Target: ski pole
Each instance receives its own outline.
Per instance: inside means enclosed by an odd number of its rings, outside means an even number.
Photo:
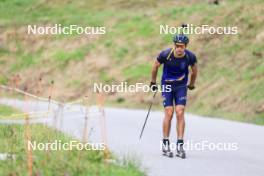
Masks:
[[[139,139],[140,140],[143,134],[144,129],[149,116],[150,111],[154,100],[155,96],[157,92],[158,91],[155,91],[151,102],[149,107],[147,115],[145,119],[144,125],[143,125]]]

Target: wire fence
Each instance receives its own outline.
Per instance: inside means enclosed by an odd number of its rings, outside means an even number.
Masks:
[[[14,119],[18,119],[23,121],[24,129],[24,141],[32,141],[32,133],[31,126],[34,121],[41,119],[46,119],[43,121],[39,121],[46,126],[50,126],[56,129],[62,129],[65,119],[65,114],[68,114],[72,112],[80,112],[82,116],[84,122],[82,127],[82,131],[81,142],[85,143],[91,140],[88,138],[91,136],[95,128],[96,127],[89,126],[90,118],[98,118],[100,131],[101,136],[101,140],[105,145],[105,149],[103,153],[104,160],[107,160],[110,156],[109,151],[107,145],[107,138],[106,121],[105,110],[104,105],[105,99],[104,95],[98,93],[93,97],[84,96],[76,100],[68,102],[64,102],[60,101],[54,99],[54,90],[55,86],[53,80],[49,84],[48,93],[48,97],[44,97],[39,95],[41,91],[39,90],[44,90],[41,83],[42,79],[39,79],[36,84],[37,85],[36,89],[35,94],[29,93],[26,85],[23,90],[19,89],[20,77],[15,77],[10,80],[8,85],[0,85],[0,96],[2,97],[1,102],[2,104],[15,106],[23,110],[23,113],[16,113],[6,116],[0,117],[3,119],[11,119],[13,124],[14,123],[19,120],[12,120]],[[31,148],[25,147],[26,151],[27,161],[27,171],[29,176],[33,175],[34,167],[34,154]],[[44,163],[48,164],[51,156],[49,151],[45,151],[47,152],[45,156],[46,158]],[[89,101],[96,99],[96,106],[89,105]],[[12,98],[3,98],[10,94]],[[43,106],[44,102],[47,107],[43,110]],[[50,137],[47,133],[47,140],[50,141]],[[77,156],[81,159],[81,153]],[[19,99],[15,98],[19,96]],[[74,118],[73,116],[68,118]],[[52,120],[51,124],[49,120]]]

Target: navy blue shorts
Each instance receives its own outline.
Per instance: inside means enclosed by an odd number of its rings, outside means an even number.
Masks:
[[[184,105],[184,106],[186,105],[187,95],[187,87],[185,86],[180,86],[182,87],[178,87],[173,90],[172,90],[169,92],[162,92],[163,101],[163,105],[164,107],[176,105]]]

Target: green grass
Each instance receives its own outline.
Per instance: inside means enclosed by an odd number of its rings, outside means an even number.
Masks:
[[[77,150],[73,149],[68,151],[58,150],[43,151],[39,150],[33,150],[33,173],[43,175],[56,175],[61,176],[65,175],[78,176],[96,175],[109,176],[121,176],[125,175],[132,176],[139,176],[144,175],[138,169],[132,161],[125,161],[123,166],[113,164],[105,163],[102,151],[88,150]],[[27,175],[27,157],[26,153],[25,130],[25,125],[0,125],[0,153],[6,153],[15,155],[15,160],[9,159],[0,161],[0,175]],[[68,143],[73,140],[76,140],[58,131],[39,124],[30,125],[30,129],[32,136],[32,141],[36,141],[38,143],[44,143],[58,141],[60,140],[62,144],[64,143]]]
[[[123,74],[124,78],[128,80],[139,81],[145,78],[146,77],[147,77],[151,70],[151,65],[149,64],[141,64],[143,65],[132,66],[124,69]]]
[[[99,81],[103,83],[109,83],[109,84],[113,81],[115,80],[112,76],[108,74],[108,72],[103,70],[102,72],[101,70],[99,77]]]
[[[40,57],[38,54],[26,53],[27,54],[23,54],[19,55],[22,56],[16,60],[15,64],[11,67],[11,71],[19,71],[23,69],[25,69],[36,64],[38,62],[38,58]]]
[[[225,111],[224,111],[220,109],[215,107],[215,108],[208,107],[206,104],[201,104],[198,106],[191,106],[187,108],[188,112],[197,114],[198,115],[207,116],[213,118],[219,118],[227,120],[237,121],[249,123],[253,123],[259,125],[264,125],[264,113],[262,113],[255,115],[248,116],[245,114],[239,112],[231,111],[233,112]]]
[[[118,47],[120,48],[116,48],[116,50],[114,54],[114,59],[118,61],[117,62],[124,60],[129,51],[128,48],[124,47]]]
[[[0,84],[7,84],[8,82],[8,78],[3,75],[0,75]]]
[[[70,61],[81,61],[83,60],[86,53],[85,50],[77,49],[79,50],[70,51],[72,52],[64,51],[59,51],[55,54],[54,59],[55,61],[59,62],[59,63],[61,66],[62,67],[66,66]]]
[[[0,103],[0,119],[12,119],[21,118],[19,117],[13,117],[11,116],[19,113],[20,114],[23,112],[17,109],[6,105],[1,105]]]
[[[122,34],[127,36],[125,37],[129,39],[144,38],[152,37],[155,32],[155,25],[153,25],[153,21],[147,16],[142,15],[140,16],[135,16],[131,18],[131,16],[129,20],[127,18],[125,19],[120,19],[116,24],[114,27],[114,30],[115,28],[117,34]],[[138,25],[135,25],[136,24]]]
[[[218,6],[210,5],[204,1],[197,1],[193,3],[172,1],[138,1],[139,2],[119,0],[112,1],[92,0],[88,3],[82,0],[74,2],[70,1],[43,2],[38,0],[5,0],[0,3],[0,24],[4,27],[4,31],[8,32],[15,28],[19,29],[29,24],[43,25],[56,23],[64,25],[75,24],[82,26],[106,26],[107,34],[91,39],[91,47],[82,45],[70,50],[65,50],[64,45],[69,43],[67,39],[80,40],[81,44],[83,38],[77,35],[68,36],[63,35],[48,37],[44,40],[46,46],[59,46],[54,48],[44,47],[38,51],[32,52],[29,45],[24,44],[27,40],[21,32],[11,36],[6,45],[0,48],[0,55],[6,58],[0,62],[0,68],[8,68],[7,74],[15,73],[43,67],[48,68],[55,63],[56,68],[51,67],[52,71],[48,70],[49,76],[52,77],[65,70],[71,70],[75,63],[87,63],[83,60],[93,57],[100,59],[101,54],[110,61],[111,68],[122,75],[117,76],[109,75],[108,70],[97,70],[89,64],[85,65],[87,69],[87,76],[92,80],[98,80],[108,83],[112,81],[143,82],[149,82],[151,66],[152,62],[160,51],[171,46],[172,35],[159,35],[159,27],[162,23],[171,26],[178,26],[183,22],[198,25],[207,24],[213,26],[238,26],[239,35],[213,36],[206,35],[202,36],[190,35],[190,42],[189,47],[198,57],[199,74],[197,82],[198,91],[193,92],[196,103],[191,105],[196,113],[213,114],[217,105],[215,102],[220,101],[224,95],[229,95],[224,106],[217,107],[221,113],[216,114],[231,119],[233,113],[235,118],[240,113],[241,118],[253,123],[261,122],[263,112],[257,113],[257,108],[263,104],[263,83],[264,79],[263,50],[263,41],[257,37],[263,30],[263,23],[262,6],[264,5],[262,0],[253,1],[247,0],[240,2],[234,0],[226,1]],[[70,88],[77,92],[79,87],[89,86],[81,76],[72,74],[75,84],[68,84],[72,81],[63,81],[59,83],[61,88],[65,87]],[[13,43],[17,43],[17,52],[9,51]],[[125,100],[127,104],[141,104],[137,101]],[[208,91],[208,87],[220,81],[224,79],[223,83],[219,82],[216,86]],[[0,77],[0,82],[7,83],[6,78]],[[241,104],[246,104],[248,108],[240,108]],[[204,103],[208,106],[198,106]],[[227,111],[228,106],[233,107]],[[12,62],[8,62],[9,57]]]

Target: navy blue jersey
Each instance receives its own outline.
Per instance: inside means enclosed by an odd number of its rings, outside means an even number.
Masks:
[[[170,49],[163,50],[159,55],[157,58],[158,62],[161,64],[163,64],[163,72],[161,82],[162,85],[166,84],[167,81],[169,81],[173,82],[173,85],[187,85],[188,79],[189,70],[189,66],[193,66],[197,61],[196,56],[190,51],[186,49],[185,50],[185,56],[181,58],[177,58],[175,57],[173,51],[171,54],[172,48],[168,48]],[[179,80],[180,78],[180,82]]]

